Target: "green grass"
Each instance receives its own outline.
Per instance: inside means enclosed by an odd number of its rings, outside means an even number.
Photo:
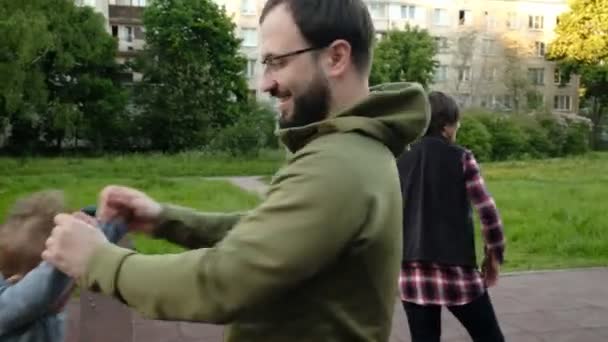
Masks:
[[[492,163],[482,165],[482,172],[497,203],[503,219],[507,236],[506,270],[519,270],[608,265],[608,217],[606,213],[608,194],[608,153],[594,153],[582,157],[536,161]],[[202,180],[202,176],[246,175],[270,175],[281,163],[280,153],[251,160],[241,160],[189,154],[174,156],[133,156],[92,159],[65,158],[28,160],[24,163],[16,159],[0,158],[0,219],[17,197],[41,189],[56,188],[65,190],[72,207],[76,208],[96,202],[97,195],[103,186],[110,184],[124,184],[144,190],[160,201],[167,201],[209,211],[226,211],[241,210],[254,207],[260,201],[256,196],[242,191],[225,182]],[[136,248],[144,253],[167,253],[180,252],[180,248],[164,241],[134,236]],[[269,181],[271,177],[265,176],[262,181]]]
[[[608,214],[606,213],[608,196],[608,154],[596,153],[581,157],[535,161],[498,163],[482,165],[482,172],[490,190],[494,196],[504,222],[507,239],[506,261],[505,268],[511,270],[543,269],[588,266],[608,266]]]
[[[221,156],[211,156],[202,152],[188,152],[175,155],[151,154],[113,155],[97,158],[82,158],[74,157],[52,158],[14,158],[0,157],[0,176],[11,176],[15,174],[34,176],[45,175],[69,175],[88,178],[95,178],[101,175],[108,177],[126,177],[133,178],[152,175],[158,177],[213,176],[269,175],[275,172],[285,159],[285,153],[280,150],[264,151],[258,158],[248,158]]]
[[[96,204],[98,193],[107,184],[118,184],[131,186],[143,190],[159,201],[169,202],[209,211],[232,211],[248,209],[253,207],[260,201],[255,195],[246,193],[224,181],[206,181],[196,177],[172,179],[149,176],[133,178],[119,177],[87,177],[59,174],[42,175],[10,176],[0,176],[0,218],[4,218],[4,216],[17,198],[35,191],[52,188],[64,190],[71,208],[75,210],[89,204]],[[150,254],[180,252],[181,248],[161,240],[155,240],[141,236],[134,236],[135,246],[142,253]]]

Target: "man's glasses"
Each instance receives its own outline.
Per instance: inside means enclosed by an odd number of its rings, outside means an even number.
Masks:
[[[293,51],[279,55],[271,55],[264,58],[261,63],[267,67],[272,68],[280,67],[285,58],[316,50],[322,49],[324,47],[311,47]]]

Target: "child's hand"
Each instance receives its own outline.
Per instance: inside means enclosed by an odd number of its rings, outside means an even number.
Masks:
[[[24,276],[20,274],[16,274],[10,277],[6,280],[8,283],[12,285],[15,284],[20,281],[23,277]]]
[[[75,218],[79,219],[87,223],[88,224],[96,227],[97,226],[99,222],[93,217],[88,215],[85,213],[81,211],[77,211],[72,214]]]

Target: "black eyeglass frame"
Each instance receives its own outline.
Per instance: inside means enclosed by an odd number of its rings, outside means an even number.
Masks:
[[[304,53],[317,50],[323,49],[325,47],[308,47],[310,48],[305,48],[293,51],[279,55],[265,57],[262,61],[262,65],[266,65],[271,64],[277,61],[279,61],[285,58],[298,55]]]

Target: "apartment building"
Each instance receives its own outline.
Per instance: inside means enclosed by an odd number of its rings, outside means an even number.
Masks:
[[[578,106],[579,78],[573,77],[566,85],[561,85],[561,75],[557,72],[555,64],[544,59],[548,44],[553,38],[559,14],[568,10],[567,0],[367,0],[368,5],[379,39],[390,29],[403,29],[406,24],[426,29],[434,36],[438,46],[437,60],[439,64],[431,88],[444,91],[456,97],[462,106],[478,106],[509,111],[526,106],[533,101],[555,112],[576,113]],[[258,44],[258,18],[266,0],[212,0],[217,4],[224,7],[236,25],[236,35],[242,39],[242,51],[247,59],[245,73],[252,93],[261,99],[267,99],[266,95],[257,93],[258,82],[262,69],[259,59]],[[107,17],[110,32],[119,39],[119,59],[128,58],[143,46],[143,30],[140,18],[147,0],[79,0],[103,7],[103,1],[108,1]]]

